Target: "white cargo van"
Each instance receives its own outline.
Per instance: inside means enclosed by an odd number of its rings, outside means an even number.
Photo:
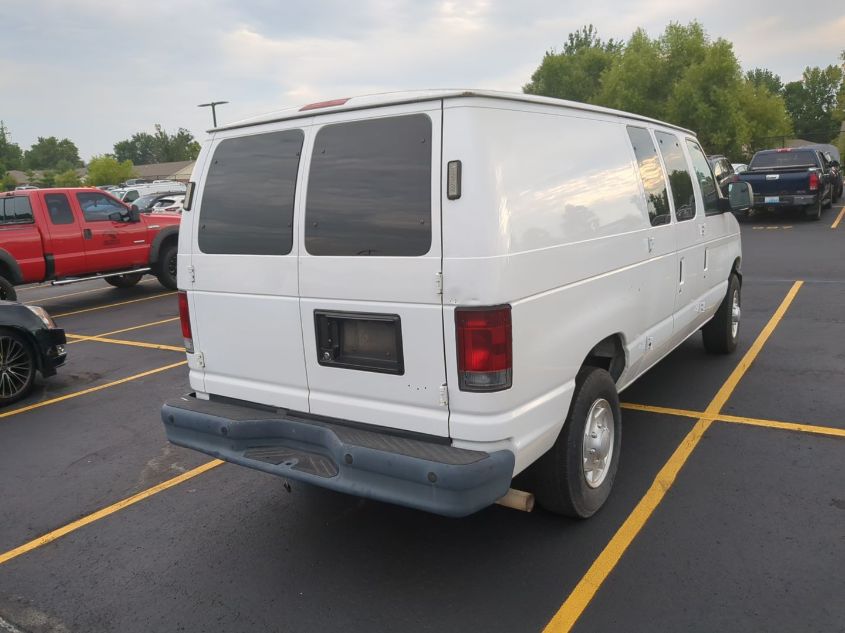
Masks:
[[[693,132],[634,115],[555,99],[479,91],[427,91],[351,98],[316,104],[213,130],[197,161],[182,217],[178,261],[179,302],[193,393],[166,403],[161,414],[170,441],[244,466],[340,491],[452,516],[473,513],[507,494],[513,477],[524,470],[539,503],[551,511],[581,517],[592,515],[608,497],[620,457],[621,421],[618,393],[700,328],[708,351],[726,353],[735,349],[740,317],[741,250],[738,224],[730,211],[750,208],[751,189],[739,182],[724,200]]]

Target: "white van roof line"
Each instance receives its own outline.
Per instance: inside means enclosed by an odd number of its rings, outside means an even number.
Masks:
[[[644,116],[585,103],[520,93],[488,90],[462,89],[434,89],[428,90],[389,92],[357,96],[346,99],[338,99],[342,104],[302,109],[306,106],[292,107],[246,119],[211,129],[209,133],[261,125],[286,120],[311,117],[332,113],[411,103],[439,99],[449,99],[467,97],[476,97],[554,106],[565,108],[618,116],[671,128],[695,136],[694,132],[682,127]]]

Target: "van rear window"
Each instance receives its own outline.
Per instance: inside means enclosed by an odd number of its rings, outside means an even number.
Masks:
[[[202,196],[199,221],[198,242],[200,250],[207,254],[287,255],[291,252],[293,240],[293,213],[297,174],[304,135],[300,129],[222,140],[212,156]]]
[[[430,251],[432,235],[431,227],[432,205],[431,169],[432,159],[431,139],[432,131],[431,120],[424,114],[409,115],[328,125],[317,132],[309,176],[305,220],[305,246],[309,254],[328,256],[420,256]]]

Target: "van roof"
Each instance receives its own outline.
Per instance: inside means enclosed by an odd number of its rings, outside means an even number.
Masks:
[[[631,119],[661,125],[694,135],[691,130],[644,116],[579,102],[526,94],[500,91],[466,89],[435,89],[429,90],[390,92],[332,100],[293,107],[261,115],[209,130],[209,132],[237,129],[286,120],[339,112],[411,103],[439,99],[450,99],[466,97],[488,98],[493,99],[556,106],[564,108],[621,116]]]

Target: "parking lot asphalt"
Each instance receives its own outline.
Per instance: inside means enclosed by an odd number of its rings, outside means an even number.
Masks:
[[[466,519],[448,519],[296,484],[288,492],[281,479],[213,460],[166,443],[158,412],[162,400],[188,391],[175,297],[151,279],[132,289],[116,290],[100,282],[21,289],[19,300],[45,306],[70,335],[68,364],[24,401],[0,411],[0,631],[51,632],[408,630],[413,631],[715,631],[845,631],[845,319],[845,223],[832,227],[842,208],[839,204],[816,223],[790,216],[757,218],[743,223],[743,319],[738,352],[725,358],[705,355],[698,335],[689,340],[624,393],[624,439],[619,473],[608,505],[587,522],[562,519],[538,510],[530,515],[494,506]]]

